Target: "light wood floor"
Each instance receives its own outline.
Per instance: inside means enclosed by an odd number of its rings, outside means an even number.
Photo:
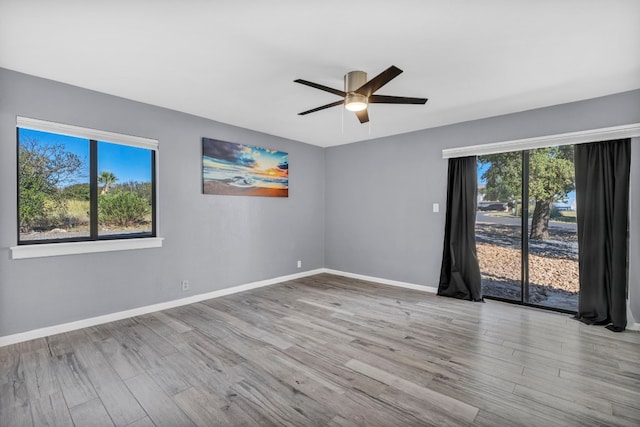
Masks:
[[[493,302],[473,303],[323,274],[226,297],[6,347],[0,349],[0,424],[4,426],[59,425],[95,426],[268,425],[314,426],[517,425],[545,426],[562,425],[640,425],[640,332],[613,333],[601,327],[588,327],[564,315]]]

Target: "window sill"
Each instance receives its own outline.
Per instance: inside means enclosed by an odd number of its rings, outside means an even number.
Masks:
[[[141,249],[154,248],[162,247],[163,238],[156,237],[154,238],[126,239],[83,242],[56,243],[48,244],[39,244],[15,246],[10,248],[12,259],[21,259],[45,257],[104,252]]]

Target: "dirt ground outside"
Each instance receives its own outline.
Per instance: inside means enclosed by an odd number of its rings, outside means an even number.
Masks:
[[[529,303],[573,311],[577,311],[579,285],[578,278],[578,254],[577,233],[573,230],[551,226],[550,231],[550,239],[546,241],[532,240],[529,246]],[[482,277],[483,295],[520,300],[521,257],[521,229],[518,225],[499,224],[487,222],[476,222],[477,253]]]

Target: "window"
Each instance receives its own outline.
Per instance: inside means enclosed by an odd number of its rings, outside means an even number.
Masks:
[[[30,245],[48,243],[85,242],[156,237],[156,202],[155,171],[157,148],[157,141],[149,139],[129,136],[19,117],[17,127],[18,245]]]

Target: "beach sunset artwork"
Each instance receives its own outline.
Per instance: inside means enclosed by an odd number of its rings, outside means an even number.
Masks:
[[[202,138],[202,166],[203,194],[278,197],[288,197],[288,153],[271,149],[223,141],[207,138]]]

